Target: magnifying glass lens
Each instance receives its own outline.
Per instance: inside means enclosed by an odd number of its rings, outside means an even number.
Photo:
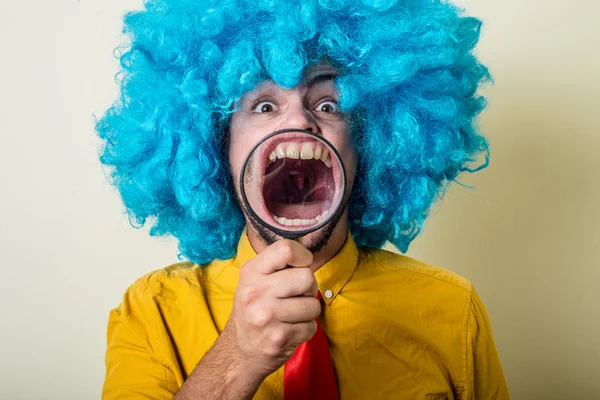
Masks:
[[[242,172],[240,186],[244,202],[249,211],[261,224],[284,237],[293,238],[301,236],[318,229],[327,223],[338,211],[341,206],[346,184],[345,170],[340,156],[330,143],[309,131],[299,130],[283,130],[269,135],[256,145],[246,159]]]

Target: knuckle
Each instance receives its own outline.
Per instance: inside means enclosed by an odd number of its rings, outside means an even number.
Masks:
[[[283,328],[277,328],[272,331],[270,335],[270,339],[272,343],[275,348],[280,349],[284,347],[287,343],[289,340],[289,332],[285,331],[287,330]]]
[[[322,309],[321,310],[321,305],[320,301],[315,298],[312,298],[311,301],[311,307],[310,309],[312,314],[312,318],[314,318],[318,317],[321,313]]]
[[[251,262],[245,262],[240,269],[239,279],[242,281],[246,279],[251,275],[251,271],[252,267],[250,263]]]
[[[279,255],[282,259],[287,260],[291,260],[293,257],[294,251],[292,243],[290,240],[282,240],[279,249],[278,248]]]
[[[270,324],[273,318],[273,313],[268,310],[261,310],[257,312],[256,313],[254,319],[254,323],[257,327],[264,328]]]
[[[299,271],[301,275],[301,280],[304,289],[312,289],[314,284],[316,284],[316,279],[313,272],[308,268],[300,268]]]
[[[242,290],[242,291],[240,295],[240,300],[241,304],[245,307],[247,307],[254,303],[257,299],[261,297],[262,293],[262,289],[255,287],[249,287]]]
[[[277,346],[270,344],[265,347],[263,351],[267,356],[272,357],[274,358],[279,356],[281,354],[281,350],[283,350]]]
[[[312,264],[314,259],[314,255],[307,249],[306,250],[306,256],[308,260],[307,264]]]

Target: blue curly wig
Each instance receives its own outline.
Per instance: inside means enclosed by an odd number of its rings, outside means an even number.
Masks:
[[[139,226],[149,223],[151,235],[172,235],[179,240],[180,255],[198,264],[233,257],[245,222],[235,197],[228,167],[226,147],[232,104],[267,78],[288,89],[298,84],[305,67],[325,58],[342,72],[336,79],[342,110],[349,114],[360,165],[350,200],[350,229],[358,246],[381,247],[388,241],[404,252],[420,231],[433,203],[462,171],[473,172],[487,166],[490,157],[487,141],[479,133],[474,119],[485,107],[485,99],[476,93],[480,83],[492,80],[487,68],[471,53],[479,39],[481,22],[443,0],[145,0],[143,10],[125,14],[124,30],[130,41],[118,49],[122,70],[116,75],[121,87],[121,97],[97,123],[96,129],[103,142],[100,162],[110,167],[112,183],[119,189],[132,224]],[[486,155],[484,164],[474,167],[480,153]]]

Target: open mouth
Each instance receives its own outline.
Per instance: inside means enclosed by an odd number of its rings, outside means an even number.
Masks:
[[[326,220],[334,210],[342,195],[342,188],[341,167],[338,160],[325,144],[316,139],[305,136],[300,138],[281,138],[265,147],[261,156],[264,175],[261,180],[261,189],[264,217],[273,225],[283,229],[300,230],[312,228]]]

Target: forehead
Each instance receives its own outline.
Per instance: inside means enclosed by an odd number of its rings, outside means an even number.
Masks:
[[[307,85],[320,78],[329,77],[331,81],[334,78],[339,74],[339,70],[327,63],[322,62],[310,65],[304,70],[301,84]]]
[[[306,67],[303,73],[301,81],[295,88],[289,89],[292,90],[300,88],[303,89],[309,89],[314,86],[324,83],[328,83],[328,86],[334,87],[334,79],[339,74],[339,70],[328,64],[322,63],[316,63],[318,64],[313,64]],[[249,93],[250,95],[265,91],[266,90],[284,89],[273,81],[269,79],[259,84],[253,91]]]

